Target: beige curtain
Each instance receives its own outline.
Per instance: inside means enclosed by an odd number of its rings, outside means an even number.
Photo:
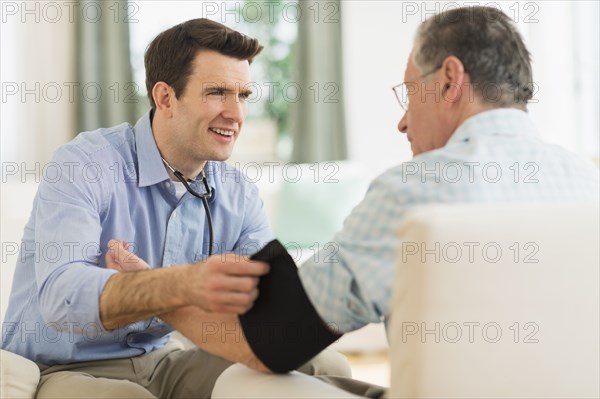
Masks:
[[[303,16],[298,19],[298,38],[294,52],[293,78],[302,91],[298,101],[290,105],[293,145],[292,162],[316,162],[328,160],[341,160],[347,158],[347,147],[343,95],[341,35],[341,0],[323,2],[299,1]]]
[[[135,84],[130,59],[129,23],[136,23],[128,20],[129,12],[127,1],[105,1],[85,0],[79,2],[79,10],[86,10],[77,14],[76,29],[76,60],[77,80],[82,94],[77,104],[77,123],[78,131],[82,131],[111,126],[124,122],[136,123],[136,105],[140,88]]]

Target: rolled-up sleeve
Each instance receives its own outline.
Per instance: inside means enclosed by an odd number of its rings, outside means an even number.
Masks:
[[[101,220],[108,198],[106,182],[109,170],[100,163],[90,161],[86,154],[73,145],[66,145],[54,155],[51,166],[61,173],[42,180],[38,193],[35,220],[35,270],[40,308],[45,322],[78,331],[89,328],[92,323],[100,331],[105,331],[100,320],[99,309],[99,298],[107,281],[116,271],[99,267],[101,252],[100,246]]]

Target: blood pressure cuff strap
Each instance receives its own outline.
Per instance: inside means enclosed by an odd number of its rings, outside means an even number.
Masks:
[[[252,308],[245,314],[240,316],[243,332],[254,354],[271,370],[276,373],[284,373],[298,368],[339,338],[341,335],[330,329],[320,317],[308,298],[300,280],[297,268],[293,260],[281,243],[274,239],[260,251],[252,256],[251,259],[269,263],[271,267],[269,273],[261,278],[258,285],[259,295]]]

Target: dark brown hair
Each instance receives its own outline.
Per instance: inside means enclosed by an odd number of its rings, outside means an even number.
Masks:
[[[174,89],[176,97],[183,95],[188,81],[193,69],[193,62],[199,50],[212,50],[224,55],[241,60],[247,60],[251,63],[263,48],[257,40],[246,36],[220,23],[206,19],[193,19],[177,25],[159,34],[148,46],[145,53],[146,86],[151,107],[156,108],[152,94],[153,86],[160,81],[165,82]]]

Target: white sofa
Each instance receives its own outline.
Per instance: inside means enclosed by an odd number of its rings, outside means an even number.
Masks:
[[[477,205],[434,206],[411,211],[400,231],[402,250],[399,254],[389,336],[391,341],[391,386],[388,396],[392,398],[476,398],[599,397],[600,371],[599,324],[599,247],[600,203],[589,204],[523,205]],[[353,397],[314,379],[300,374],[267,377],[236,364],[220,377],[213,392],[213,398],[292,397]]]

